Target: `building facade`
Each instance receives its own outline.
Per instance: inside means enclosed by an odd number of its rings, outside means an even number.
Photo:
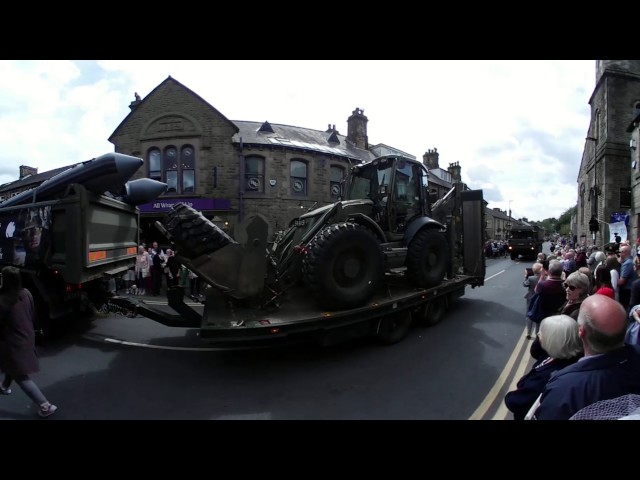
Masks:
[[[230,120],[196,93],[169,76],[144,98],[137,95],[130,105],[130,112],[116,128],[109,138],[116,152],[139,157],[145,162],[132,179],[147,177],[167,182],[167,192],[155,201],[141,206],[141,238],[148,242],[164,238],[154,226],[175,203],[183,202],[194,207],[219,226],[233,234],[235,225],[252,215],[262,215],[270,226],[271,234],[287,226],[291,220],[310,208],[332,203],[340,199],[342,183],[351,166],[388,154],[401,154],[410,158],[416,157],[386,144],[369,145],[367,129],[368,119],[361,108],[356,108],[347,119],[347,136],[340,134],[334,125],[329,124],[326,131],[265,122]],[[448,170],[439,169],[437,149],[432,149],[423,155],[423,162],[430,171],[431,193],[438,199],[451,189],[453,183],[461,180],[461,168],[458,162],[450,164]],[[0,195],[9,196],[37,185],[51,176],[32,172],[29,178],[0,187]]]
[[[634,149],[629,147],[632,135],[628,130],[631,121],[636,118],[640,109],[640,60],[596,60],[596,81],[594,90],[589,101],[591,108],[591,118],[577,180],[578,186],[577,211],[574,234],[579,243],[602,245],[609,242],[610,234],[608,224],[612,222],[612,216],[627,216],[629,223],[627,229],[628,236],[633,241],[638,238],[639,226],[637,201],[635,206],[632,199],[637,197],[639,166],[633,162]],[[594,237],[589,228],[589,221],[595,216],[599,223],[599,230]]]

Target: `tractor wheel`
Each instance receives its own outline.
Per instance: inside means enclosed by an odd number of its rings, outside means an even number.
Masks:
[[[428,288],[439,285],[444,277],[449,265],[449,248],[446,240],[443,234],[434,230],[423,229],[417,233],[409,245],[407,255],[406,263],[408,276],[411,282],[416,285],[423,288]]]
[[[411,325],[412,317],[409,310],[405,310],[405,311],[394,314],[381,319],[378,325],[377,335],[377,340],[384,345],[391,345],[397,343],[406,337],[409,331]]]
[[[370,299],[383,280],[383,255],[377,239],[371,231],[355,223],[340,223],[329,226],[317,234],[310,244],[308,253],[303,260],[303,278],[323,308],[339,309],[360,307]]]
[[[180,203],[175,205],[168,215],[165,223],[165,227],[172,236],[177,246],[180,254],[191,257],[196,257],[203,254],[212,253],[221,248],[229,244],[236,242],[217,226],[207,219],[199,212],[184,204]]]

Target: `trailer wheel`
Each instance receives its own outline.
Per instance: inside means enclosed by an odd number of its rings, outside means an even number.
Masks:
[[[385,345],[391,345],[397,343],[406,337],[409,331],[412,319],[409,309],[381,319],[379,322],[377,332],[377,338],[379,342]]]
[[[172,236],[178,247],[182,255],[196,257],[208,253],[212,253],[229,244],[236,243],[233,239],[199,212],[192,208],[182,203],[177,203],[169,213],[165,225],[165,227]]]
[[[377,239],[371,231],[364,227],[354,223],[340,223],[329,226],[317,234],[311,242],[307,254],[303,259],[303,279],[323,308],[340,309],[353,308],[363,305],[371,298],[383,279],[383,255]]]
[[[53,336],[53,326],[49,314],[49,306],[44,302],[36,302],[35,308],[36,312],[34,323],[35,341],[36,345],[41,346],[46,345],[47,341]]]
[[[449,302],[448,300],[448,296],[444,295],[443,296],[434,298],[427,303],[416,319],[419,325],[425,327],[430,327],[440,323],[443,319],[447,311]]]
[[[419,287],[428,288],[438,285],[444,277],[449,264],[449,248],[446,240],[443,234],[435,230],[423,229],[417,233],[409,245],[406,258],[407,274],[411,282]]]

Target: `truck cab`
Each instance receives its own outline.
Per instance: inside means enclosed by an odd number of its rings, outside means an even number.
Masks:
[[[353,167],[348,180],[348,188],[346,197],[351,200],[356,199],[369,199],[373,201],[374,209],[373,218],[385,234],[387,241],[395,241],[402,239],[407,228],[412,219],[429,215],[428,190],[428,172],[423,165],[415,161],[396,156],[382,156],[365,165]]]
[[[508,241],[508,251],[512,260],[517,260],[520,256],[535,260],[538,253],[542,251],[543,237],[543,233],[538,226],[532,225],[522,225],[512,227]]]

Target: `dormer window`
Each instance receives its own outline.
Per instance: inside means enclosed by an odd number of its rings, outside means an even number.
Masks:
[[[272,126],[270,125],[268,121],[265,121],[258,130],[258,132],[263,133],[275,133]]]

